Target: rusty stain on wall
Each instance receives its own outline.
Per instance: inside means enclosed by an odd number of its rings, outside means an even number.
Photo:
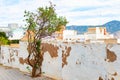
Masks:
[[[63,46],[60,45],[59,47],[61,48]]]
[[[4,56],[2,54],[2,59],[4,59]]]
[[[54,57],[58,57],[58,53],[57,50],[60,49],[56,46],[51,44],[46,43],[42,43],[42,49],[43,55],[47,50],[52,58]]]
[[[16,49],[16,56],[18,56],[18,51]]]
[[[101,78],[100,76],[98,80],[103,80],[102,76]]]
[[[14,55],[18,56],[18,50],[16,50],[12,48],[10,48],[9,51],[10,57],[9,58],[9,62],[14,62],[12,61],[16,62],[15,61]]]
[[[19,59],[19,62],[22,64],[24,64],[24,60],[21,56]]]
[[[113,76],[111,79],[112,80],[114,80]]]
[[[15,58],[10,58],[10,60],[8,61],[13,62],[14,61],[15,63]]]
[[[28,58],[23,59],[21,56],[19,59],[20,64],[24,65],[24,63],[28,64]],[[31,59],[30,62],[32,65],[34,62],[34,60]]]
[[[114,62],[117,58],[116,54],[112,51],[111,52],[108,48],[107,51],[107,56],[108,62]]]
[[[12,53],[10,53],[10,58],[14,56],[14,54]]]
[[[117,72],[116,71],[113,75],[112,73],[113,76],[117,76]]]
[[[68,44],[68,42],[64,42],[62,43]]]
[[[8,62],[9,64],[9,60],[8,58]]]
[[[51,44],[46,43],[42,43],[41,48],[42,54],[41,52],[42,56],[41,54],[42,57],[46,51],[47,52],[48,50],[48,52],[52,58],[54,57],[58,57],[58,52],[57,51],[59,48],[58,47]],[[24,63],[28,64],[28,58],[23,59],[21,56],[19,59],[20,64],[24,64]],[[35,61],[32,59],[30,61],[31,64],[34,64]],[[41,60],[41,57],[40,58]],[[42,61],[43,61],[43,60],[42,59]],[[42,63],[41,62],[41,64],[42,64]]]
[[[65,50],[62,50],[62,67],[63,69],[64,65],[67,65],[68,64],[67,60],[67,57],[70,55],[71,47],[67,47],[66,45]]]
[[[81,64],[80,60],[78,59],[77,58],[76,64]]]

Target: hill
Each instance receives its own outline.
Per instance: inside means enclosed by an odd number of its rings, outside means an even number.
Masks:
[[[120,30],[120,21],[114,20],[112,21],[111,21],[103,25],[107,28],[107,31],[111,33],[112,33],[116,32]]]
[[[78,32],[78,34],[85,33],[83,32],[87,32],[88,28],[91,27],[106,27],[107,31],[107,32],[112,33],[116,33],[114,32],[120,31],[120,21],[114,20],[109,22],[108,22],[102,25],[98,25],[94,26],[90,25],[80,26],[78,25],[66,26],[67,31],[68,30],[77,30]]]

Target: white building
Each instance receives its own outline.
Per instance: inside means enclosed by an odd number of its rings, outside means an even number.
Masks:
[[[68,42],[72,40],[74,40],[74,36],[78,35],[77,34],[77,31],[73,30],[64,30],[63,33],[63,40]]]
[[[8,27],[12,30],[13,30],[19,27],[17,23],[10,23],[12,24],[8,24]]]
[[[113,34],[111,34],[107,33],[106,28],[104,27],[96,27],[96,39],[107,39],[114,38]]]
[[[9,40],[17,40],[21,39],[24,35],[24,30],[22,28],[18,28],[14,30],[12,30],[12,35],[9,36]]]
[[[84,35],[77,35],[77,31],[73,30],[64,30],[63,33],[63,41],[70,42],[77,42],[75,41],[83,42],[85,39]]]
[[[89,39],[92,40],[105,39],[115,38],[114,37],[112,34],[107,33],[106,28],[104,27],[90,27],[92,28],[88,28],[88,31],[85,33],[85,37],[87,41]]]
[[[9,32],[11,30],[7,27],[1,27],[0,25],[0,32]]]
[[[73,30],[64,30],[63,33],[63,39],[68,37],[77,35],[77,31]]]
[[[9,37],[10,29],[8,27],[4,27],[0,26],[0,32],[5,32],[7,37],[8,35]]]
[[[21,26],[20,28],[17,23],[11,23],[13,24],[8,24],[8,26],[6,27],[0,26],[0,32],[5,32],[8,38],[8,39],[13,40],[18,40],[22,38],[24,34],[24,30]]]
[[[106,29],[105,27],[96,27],[96,39],[104,39],[106,35],[107,34]]]
[[[85,42],[89,40],[90,40],[90,43],[95,43],[97,42],[102,43],[107,41],[105,40],[107,40],[111,41],[109,39],[115,40],[113,39],[115,39],[113,35],[114,34],[111,34],[107,33],[106,28],[107,27],[91,27],[87,29],[89,30],[85,33],[80,35],[77,34],[77,31],[73,30],[64,30],[63,33],[63,41],[70,42]]]
[[[120,39],[117,39],[117,43],[120,43]]]

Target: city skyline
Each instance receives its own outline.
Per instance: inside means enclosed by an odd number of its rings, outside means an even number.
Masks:
[[[120,15],[119,17],[120,11],[120,0],[94,0],[90,1],[86,0],[59,0],[61,1],[55,0],[0,0],[0,26],[6,26],[10,23],[18,23],[20,25],[24,25],[25,22],[23,22],[24,18],[24,12],[25,10],[34,12],[35,11],[36,11],[38,7],[44,6],[48,6],[50,1],[57,6],[55,8],[57,13],[60,16],[65,16],[69,22],[68,25],[99,25],[103,24],[112,20],[120,20]]]

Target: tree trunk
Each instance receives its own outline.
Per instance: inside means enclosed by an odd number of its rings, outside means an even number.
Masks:
[[[0,64],[1,62],[2,56],[1,45],[0,46]]]
[[[36,77],[41,76],[41,67],[37,68],[36,67],[32,67],[32,77]]]
[[[32,67],[32,77],[36,77],[36,67],[34,67],[36,66]]]
[[[0,46],[0,56],[1,54],[1,44]]]

